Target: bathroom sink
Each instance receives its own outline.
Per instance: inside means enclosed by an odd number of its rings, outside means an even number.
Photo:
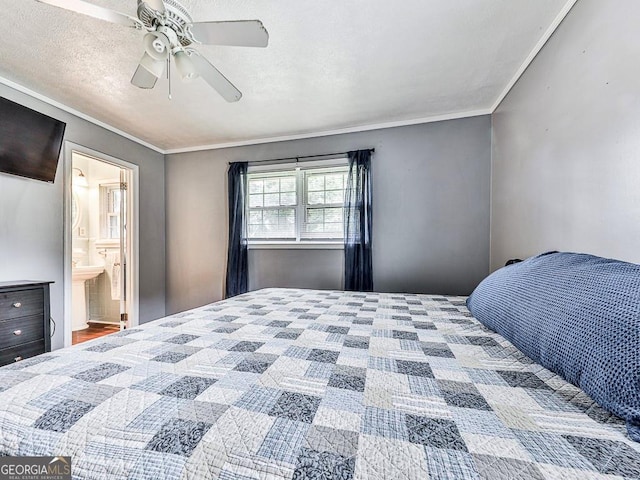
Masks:
[[[92,279],[104,272],[104,266],[77,266],[72,268],[72,281],[84,281]]]
[[[104,266],[77,266],[72,268],[72,330],[75,331],[87,328],[87,308],[85,292],[85,281],[93,279],[105,271]]]

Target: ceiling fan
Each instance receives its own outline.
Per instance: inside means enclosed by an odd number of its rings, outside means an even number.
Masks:
[[[241,92],[201,54],[193,48],[194,44],[255,47],[267,47],[269,36],[267,31],[259,20],[194,22],[187,9],[176,0],[137,0],[137,18],[80,0],[36,0],[42,3],[72,11],[102,20],[147,32],[144,37],[144,53],[131,80],[132,85],[145,89],[152,89],[166,68],[170,68],[171,56],[183,81],[189,81],[200,76],[228,102],[238,101],[242,96]]]

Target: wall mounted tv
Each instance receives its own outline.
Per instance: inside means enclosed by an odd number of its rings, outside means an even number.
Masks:
[[[54,181],[65,129],[67,124],[4,98],[0,97],[0,172],[31,178],[51,183]]]

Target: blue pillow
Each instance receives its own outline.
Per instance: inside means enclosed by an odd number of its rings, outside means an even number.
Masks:
[[[484,325],[505,337],[527,356],[580,388],[602,407],[626,420],[629,437],[640,442],[640,265],[583,254],[550,252],[507,266],[493,273],[482,281],[467,300],[468,309]]]

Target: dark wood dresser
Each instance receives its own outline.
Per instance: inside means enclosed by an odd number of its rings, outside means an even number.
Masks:
[[[27,281],[17,281],[13,282],[0,282],[0,366],[16,362],[51,350],[50,327],[50,294],[49,287],[51,282]]]

